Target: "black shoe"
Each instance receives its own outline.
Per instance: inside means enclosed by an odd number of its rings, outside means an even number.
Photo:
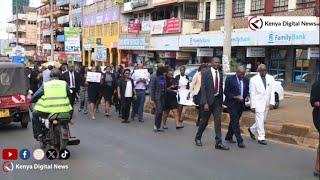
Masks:
[[[267,142],[264,140],[258,140],[258,143],[262,145],[267,145]]]
[[[164,130],[160,129],[153,129],[154,132],[164,132]]]
[[[251,139],[256,140],[255,136],[251,131],[249,127],[248,130],[248,131],[250,134]]]
[[[238,143],[238,147],[241,148],[245,148],[245,146],[243,142],[239,142],[241,143]]]
[[[124,120],[120,123],[130,123],[128,120]]]
[[[184,128],[184,126],[177,126],[176,128],[177,130],[180,129]]]
[[[134,121],[135,120],[134,117],[131,117],[131,121]]]
[[[139,119],[139,122],[144,122],[144,120],[143,119]]]
[[[215,149],[225,150],[229,150],[229,147],[226,146],[221,143],[215,145]]]
[[[237,142],[232,139],[226,139],[225,138],[226,142],[231,143],[232,144]]]
[[[167,126],[163,126],[162,129],[168,129],[168,127]]]
[[[314,171],[313,174],[314,176],[319,178],[320,176],[320,171]]]
[[[202,143],[200,139],[195,139],[195,142],[196,146],[202,146]]]

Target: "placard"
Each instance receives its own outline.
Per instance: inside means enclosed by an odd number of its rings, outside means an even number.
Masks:
[[[100,83],[101,79],[101,73],[93,72],[87,72],[87,80],[85,81],[89,82],[93,82]]]

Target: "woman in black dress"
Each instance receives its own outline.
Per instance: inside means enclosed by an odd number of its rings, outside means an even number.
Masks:
[[[106,72],[103,79],[104,79],[103,86],[103,96],[105,100],[105,116],[109,117],[110,115],[110,108],[112,97],[114,93],[115,87],[115,78],[111,71],[111,67],[109,66],[107,67],[106,68]]]
[[[178,86],[177,82],[175,81],[173,75],[173,71],[168,71],[167,75],[166,76],[166,91],[167,91],[165,99],[165,104],[163,114],[163,129],[168,129],[167,123],[167,119],[169,115],[170,111],[172,111],[173,112],[176,126],[176,129],[180,129],[183,127],[179,121],[178,106],[177,97],[176,99],[177,94]]]
[[[92,120],[94,120],[96,119],[95,115],[97,111],[98,106],[97,106],[99,98],[100,83],[96,82],[88,82],[87,80],[88,86],[88,96],[90,104],[90,112]],[[91,72],[98,72],[97,69],[97,67],[93,66]]]

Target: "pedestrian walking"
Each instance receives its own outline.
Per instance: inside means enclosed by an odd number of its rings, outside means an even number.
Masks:
[[[157,68],[156,76],[152,78],[150,85],[150,91],[151,103],[154,108],[155,112],[155,118],[154,129],[153,127],[154,132],[162,132],[161,125],[163,112],[165,104],[166,90],[166,72],[164,67],[161,66]]]
[[[223,97],[223,75],[220,69],[220,58],[214,57],[211,61],[211,67],[207,69],[201,73],[201,92],[200,105],[203,106],[203,114],[202,119],[200,122],[198,130],[195,138],[195,142],[197,146],[202,146],[201,138],[204,131],[208,124],[209,119],[212,113],[214,117],[215,138],[216,142],[215,147],[216,149],[225,150],[229,150],[229,148],[222,143],[221,122],[222,107]]]
[[[226,141],[230,143],[236,143],[233,139],[233,135],[235,135],[238,145],[239,148],[245,148],[241,134],[239,121],[240,121],[241,116],[245,106],[245,101],[249,99],[247,99],[249,92],[249,78],[248,80],[245,76],[246,69],[242,66],[239,66],[235,75],[231,76],[226,79],[225,84],[224,90],[225,98],[224,105],[227,106],[228,111],[230,116],[230,120],[227,134],[225,138]]]
[[[109,117],[110,115],[110,111],[111,101],[114,93],[115,87],[115,79],[114,75],[111,70],[112,70],[110,66],[109,66],[107,67],[106,68],[106,73],[104,74],[103,91],[103,96],[105,100],[105,116]]]
[[[121,115],[121,103],[119,98],[118,100],[118,86],[121,79],[122,78],[123,68],[124,67],[120,66],[115,70],[114,77],[115,75],[115,92],[113,98],[114,96],[113,101],[113,103],[115,107],[117,112],[118,112],[118,116],[120,119]]]
[[[88,86],[86,82],[86,78],[88,70],[88,68],[84,66],[83,66],[80,71],[79,77],[80,81],[80,90],[79,94],[80,98],[80,106],[78,111],[81,112],[83,108],[84,111],[84,114],[88,114]]]
[[[310,101],[311,105],[313,108],[313,114],[312,112],[313,117],[313,121],[316,128],[320,136],[320,82],[319,80],[313,84],[310,96]],[[320,175],[320,165],[319,161],[320,151],[320,144],[318,144],[318,148],[317,152],[315,168],[314,172],[314,176],[318,177],[319,179]]]
[[[254,133],[257,132],[258,134],[258,143],[263,145],[267,145],[267,143],[265,139],[265,134],[264,123],[266,120],[269,109],[273,109],[275,104],[274,80],[273,76],[267,74],[267,70],[266,65],[262,64],[260,64],[257,69],[259,73],[250,79],[249,91],[250,93],[250,106],[251,110],[255,115],[255,122],[248,130],[252,139],[254,140],[256,139]]]
[[[90,104],[90,112],[92,120],[95,120],[96,118],[96,113],[98,108],[97,104],[98,105],[99,98],[100,82],[94,82],[88,81],[88,75],[87,73],[87,78],[86,82],[88,83],[88,96]],[[91,72],[96,73],[101,73],[97,70],[99,69],[95,66],[93,68],[92,66]]]
[[[189,87],[189,78],[185,73],[186,69],[185,66],[181,66],[183,67],[180,67],[180,74],[175,77],[175,81],[178,83],[178,99],[179,107],[178,105],[179,122],[182,123],[183,123],[182,115],[184,103],[183,105],[182,101],[183,103],[185,98],[186,100],[187,96]]]
[[[132,79],[130,77],[130,71],[129,69],[125,69],[123,72],[123,78],[121,78],[119,83],[117,93],[118,91],[118,98],[119,98],[121,102],[122,114],[122,119],[123,119],[122,123],[129,123],[130,121],[128,120],[130,115],[130,110],[133,98],[135,98],[135,94],[134,83]]]
[[[66,81],[69,86],[70,90],[71,90],[70,103],[73,108],[75,101],[75,100],[80,88],[79,82],[79,75],[78,73],[74,71],[74,67],[73,65],[69,65],[68,67],[68,71],[67,71],[63,74],[62,75],[62,79]]]
[[[198,117],[196,122],[196,126],[200,126],[199,125],[201,118],[202,112],[202,108],[200,108],[200,98],[201,80],[201,73],[206,67],[206,63],[205,65],[204,63],[199,66],[198,70],[194,76],[192,82],[190,83],[190,87],[188,97],[187,97],[188,99],[192,97],[193,99],[193,101],[196,106],[198,113]]]
[[[168,129],[167,123],[167,119],[171,110],[173,113],[174,119],[175,121],[176,129],[180,129],[183,128],[183,127],[179,121],[178,106],[177,98],[176,98],[178,90],[178,85],[174,79],[173,75],[173,71],[168,71],[166,77],[166,92],[164,109],[163,114],[163,120],[162,118],[163,124],[163,129]]]
[[[143,65],[142,64],[138,64],[134,72],[131,77],[133,79],[135,87],[136,95],[137,97],[135,102],[132,108],[131,119],[132,120],[134,120],[136,114],[137,115],[138,115],[139,122],[143,122],[143,116],[145,100],[145,96],[147,87],[150,81],[150,75],[147,69],[143,69]]]
[[[53,66],[52,65],[48,65],[47,69],[43,71],[42,75],[43,81],[43,83],[50,81],[50,75],[51,71],[53,68]]]

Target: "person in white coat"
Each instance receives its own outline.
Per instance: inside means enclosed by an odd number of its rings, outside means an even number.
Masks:
[[[257,70],[259,73],[250,79],[249,89],[250,95],[250,107],[252,112],[255,113],[255,122],[248,130],[252,139],[256,140],[254,133],[257,132],[258,134],[258,143],[263,145],[267,145],[265,138],[265,134],[264,123],[266,119],[269,109],[273,109],[275,104],[274,80],[273,76],[267,74],[267,70],[266,65],[262,64],[260,64]]]

